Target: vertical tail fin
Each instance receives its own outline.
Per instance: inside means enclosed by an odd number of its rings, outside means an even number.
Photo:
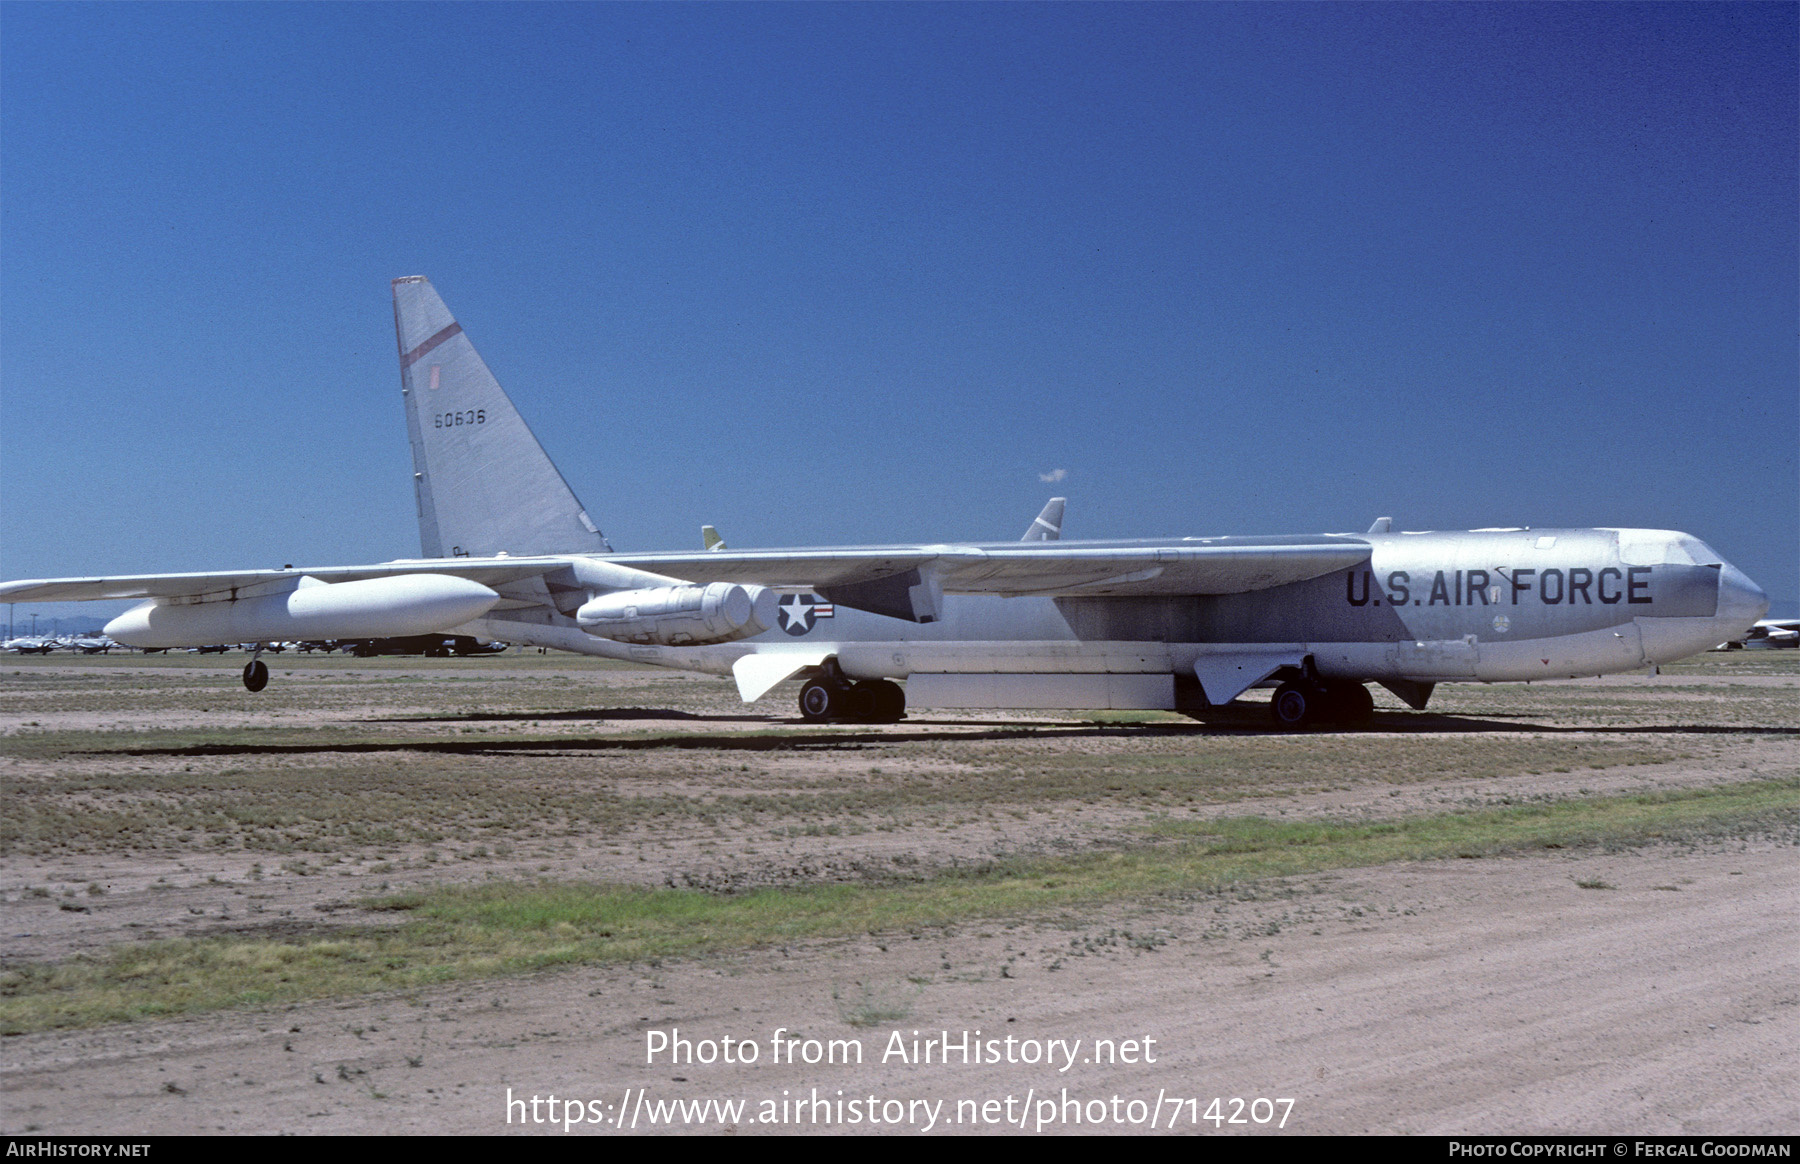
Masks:
[[[1052,498],[1027,530],[1021,540],[1026,542],[1059,540],[1066,502],[1066,498]]]
[[[424,557],[475,556],[607,552],[613,551],[425,276],[412,276],[393,280],[394,311]]]

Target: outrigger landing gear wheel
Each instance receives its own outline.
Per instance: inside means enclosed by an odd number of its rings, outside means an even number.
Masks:
[[[254,659],[243,668],[242,679],[243,683],[247,690],[253,693],[259,692],[265,688],[269,680],[269,671],[267,665],[259,659]]]

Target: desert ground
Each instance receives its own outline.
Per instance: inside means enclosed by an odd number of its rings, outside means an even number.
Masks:
[[[237,682],[242,655],[0,659],[0,1130],[9,1133],[869,1133],[1796,1133],[1800,1113],[1800,652],[1708,654],[1660,673],[1545,685],[1445,686],[1422,714],[1379,692],[1372,725],[1279,735],[1254,696],[1201,722],[1165,713],[915,714],[895,726],[804,725],[793,711],[794,684],[747,708],[724,681],[530,652],[471,660],[276,658],[269,690],[251,696]],[[429,922],[440,905],[564,888],[579,895],[635,888],[664,929],[641,941],[573,913],[543,920]],[[820,903],[807,920],[733,920],[704,910]],[[238,996],[207,995],[208,966],[264,974]],[[462,940],[502,943],[464,957]]]

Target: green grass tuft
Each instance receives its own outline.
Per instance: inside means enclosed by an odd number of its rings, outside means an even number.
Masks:
[[[851,934],[917,930],[975,919],[1039,914],[1132,897],[1192,898],[1250,880],[1385,863],[1594,845],[1617,846],[1780,828],[1800,824],[1800,781],[1787,779],[1694,790],[1480,810],[1375,823],[1277,822],[1254,817],[1158,824],[1150,830],[1158,844],[1073,858],[1001,862],[977,871],[950,871],[910,884],[819,885],[727,895],[685,890],[542,882],[517,882],[413,892],[365,903],[372,910],[405,915],[398,927],[343,927],[280,940],[239,936],[134,944],[60,963],[13,966],[0,973],[0,1034],[392,990],[405,990],[567,964],[640,960]]]

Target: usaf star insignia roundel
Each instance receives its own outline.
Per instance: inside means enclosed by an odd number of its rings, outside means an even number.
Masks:
[[[781,598],[778,605],[781,627],[787,634],[796,636],[803,635],[813,628],[817,619],[834,617],[834,606],[808,594],[791,594]]]

